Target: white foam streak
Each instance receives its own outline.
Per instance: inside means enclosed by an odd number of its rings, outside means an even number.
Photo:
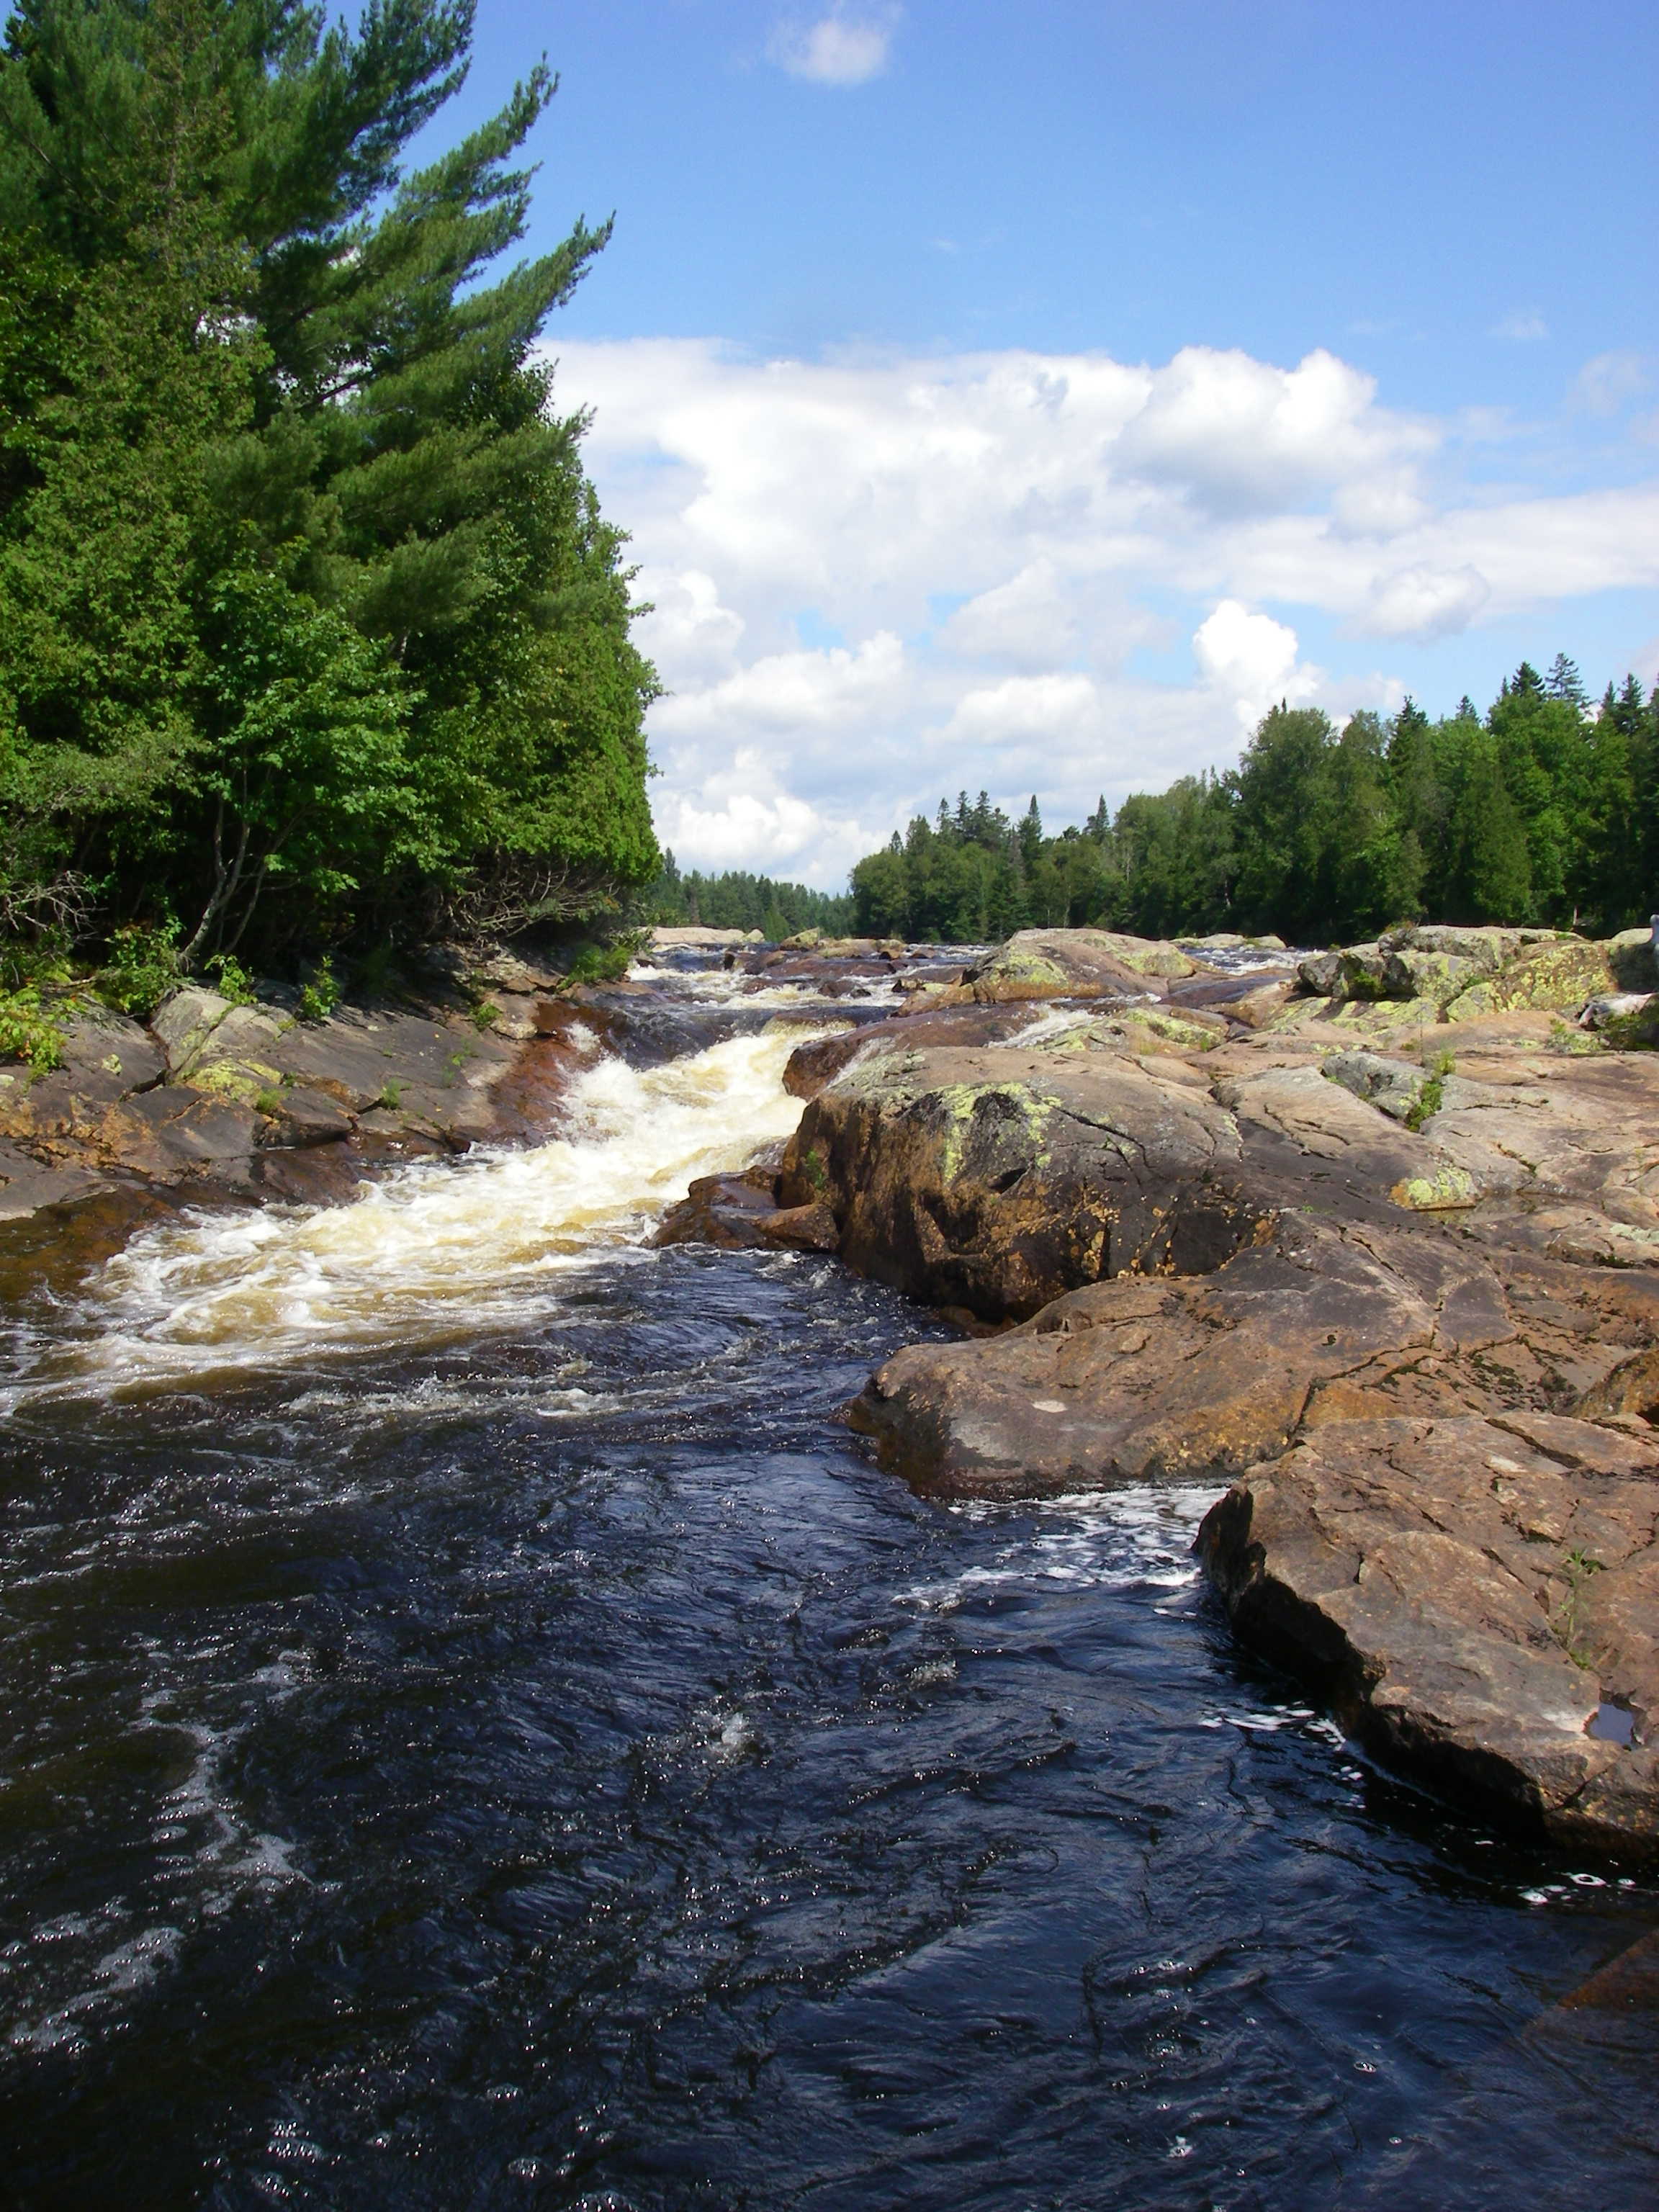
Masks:
[[[641,1237],[695,1177],[734,1169],[794,1128],[802,1104],[782,1090],[781,1072],[802,1032],[784,1027],[733,1039],[643,1073],[608,1058],[580,1076],[569,1097],[566,1133],[529,1151],[484,1150],[460,1162],[425,1163],[399,1171],[346,1206],[190,1215],[143,1233],[108,1264],[88,1297],[93,1332],[72,1349],[73,1377],[58,1373],[46,1388],[105,1388],[199,1377],[226,1369],[280,1367],[377,1346],[432,1342],[531,1321],[572,1270]]]

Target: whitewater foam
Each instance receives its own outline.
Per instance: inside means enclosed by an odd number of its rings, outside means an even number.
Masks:
[[[101,1270],[85,1294],[77,1332],[3,1403],[96,1389],[100,1393],[202,1380],[218,1372],[291,1367],[376,1347],[431,1345],[533,1322],[572,1273],[641,1238],[695,1177],[733,1170],[793,1131],[803,1107],[782,1089],[782,1071],[802,1032],[780,1025],[642,1072],[608,1057],[581,1073],[569,1092],[563,1133],[530,1150],[482,1149],[461,1161],[422,1163],[398,1171],[347,1205],[212,1212],[195,1210],[142,1232]]]

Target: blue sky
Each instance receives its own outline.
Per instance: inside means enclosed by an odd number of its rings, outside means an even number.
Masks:
[[[562,88],[538,136],[537,246],[615,209],[616,238],[548,334],[566,398],[594,408],[588,458],[609,512],[630,530],[656,612],[643,630],[672,693],[653,711],[659,826],[684,859],[840,881],[849,860],[945,788],[1040,796],[1051,818],[1230,757],[1269,696],[1315,700],[1339,714],[1413,692],[1433,710],[1487,696],[1519,658],[1572,653],[1591,679],[1659,673],[1659,338],[1654,329],[1656,9],[1629,5],[1042,5],[781,6],[658,0],[524,10],[481,0],[471,81],[434,129],[447,138],[545,51]]]

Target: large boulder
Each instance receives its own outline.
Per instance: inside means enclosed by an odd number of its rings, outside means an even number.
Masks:
[[[1109,1016],[1057,1010],[1002,1042],[902,1046],[877,1031],[812,1099],[783,1165],[782,1194],[825,1208],[848,1260],[928,1303],[1019,1325],[973,1342],[910,1347],[885,1363],[848,1413],[887,1466],[925,1490],[988,1496],[1232,1477],[1236,1488],[1206,1525],[1206,1560],[1243,1638],[1306,1676],[1359,1735],[1438,1787],[1563,1841],[1644,1850],[1659,1839],[1659,1640],[1651,1626],[1659,1586],[1659,1056],[1629,1053],[1577,1060],[1537,1049],[1530,1030],[1419,1024],[1419,1050],[1333,1037],[1240,1036],[1206,1050],[1133,1048],[1128,1008]]]
[[[1591,998],[1616,990],[1619,980],[1607,945],[1569,939],[1546,943],[1527,950],[1496,973],[1475,981],[1448,1001],[1448,1017],[1454,1021],[1518,1009],[1538,1011],[1577,1011]]]
[[[1247,1472],[1202,1524],[1200,1553],[1241,1635],[1317,1685],[1352,1732],[1486,1813],[1507,1814],[1564,1843],[1627,1848],[1659,1844],[1659,1543],[1656,1539],[1659,1436],[1534,1412],[1498,1411],[1438,1419],[1395,1417],[1339,1421],[1309,1428],[1291,1449]]]
[[[1019,931],[979,963],[965,969],[963,982],[978,1000],[996,1002],[1069,997],[1156,994],[1158,982],[1198,974],[1200,965],[1176,945],[1100,930],[1054,928]]]
[[[935,1304],[957,1306],[991,1319],[1030,1314],[1067,1288],[1129,1270],[1212,1268],[1257,1231],[1261,1210],[1239,1196],[1234,1177],[1241,1156],[1237,1123],[1176,1057],[1163,1073],[1156,1055],[1132,1056],[1117,1039],[1077,1043],[1064,1032],[1043,1045],[967,1048],[880,1038],[811,1099],[785,1157],[779,1192],[785,1205],[825,1204],[836,1217],[842,1255],[862,1272]]]

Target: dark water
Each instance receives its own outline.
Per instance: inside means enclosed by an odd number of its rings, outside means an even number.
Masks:
[[[1236,1654],[1186,1555],[1202,1493],[1143,1493],[1037,1510],[953,1511],[916,1501],[866,1463],[830,1417],[883,1352],[930,1325],[828,1261],[684,1250],[612,1255],[519,1334],[234,1384],[24,1410],[5,1433],[1,1991],[7,2026],[0,2185],[19,2207],[653,2208],[1591,2208],[1630,2212],[1659,2203],[1652,2015],[1554,2011],[1559,2000],[1659,1919],[1654,1891],[1491,1843],[1362,1767],[1291,1690]]]

